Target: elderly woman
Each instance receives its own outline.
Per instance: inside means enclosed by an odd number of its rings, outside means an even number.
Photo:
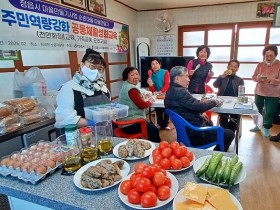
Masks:
[[[85,119],[84,107],[94,105],[106,103],[110,103],[110,95],[109,91],[106,86],[102,75],[104,71],[104,66],[105,62],[101,55],[97,52],[91,49],[87,49],[85,54],[80,65],[81,71],[75,73],[73,79],[62,85],[59,91],[56,99],[57,101],[57,107],[55,111],[55,120],[56,118],[55,128],[57,128],[57,135],[64,133],[63,129],[66,125],[71,124],[76,124],[80,127],[89,126],[93,126],[95,122]]]
[[[263,134],[266,139],[270,136],[269,130],[272,126],[273,118],[276,112],[280,95],[280,61],[275,58],[278,54],[278,48],[274,45],[269,46],[265,47],[262,53],[264,57],[264,61],[258,64],[254,73],[252,77],[256,83],[255,94],[255,102],[259,112],[262,114],[264,110],[264,119],[263,124],[264,130]],[[260,129],[256,126],[255,128],[249,131],[257,131]]]
[[[149,90],[154,93],[165,94],[165,93],[169,87],[170,78],[169,71],[161,68],[161,60],[158,58],[153,58],[151,62],[151,68],[148,72],[149,77],[147,80],[147,82],[149,86]],[[169,120],[169,116],[165,114],[164,108],[156,108],[155,110],[156,112],[158,127],[162,129],[169,130],[170,130],[170,127],[168,127]]]
[[[203,117],[202,113],[216,106],[220,105],[220,102],[217,100],[201,101],[193,97],[187,88],[189,84],[189,77],[188,72],[186,68],[182,66],[176,66],[171,69],[170,74],[170,86],[166,93],[166,96],[164,101],[165,107],[174,111],[180,115],[193,125],[198,127],[202,127],[211,125],[213,124]],[[187,130],[188,136],[192,144],[196,146],[204,145],[213,141],[217,140],[217,135],[216,131],[199,132],[186,128]],[[234,132],[229,129],[224,129],[224,143],[225,151],[227,151],[234,137]],[[215,146],[215,150],[220,150],[219,146]]]
[[[154,103],[154,99],[152,97],[145,99],[143,91],[136,86],[139,82],[140,76],[137,68],[133,67],[128,67],[124,69],[122,74],[122,78],[124,82],[121,89],[119,96],[119,102],[129,106],[128,115],[127,117],[118,120],[118,121],[129,120],[140,118],[146,119],[145,109],[149,107]],[[152,124],[147,121],[147,129],[149,140],[156,142],[160,142],[159,130],[156,126]],[[136,123],[122,128],[123,131],[128,134],[139,133],[141,129],[140,123]]]
[[[205,84],[209,82],[211,78],[214,74],[212,70],[212,64],[207,61],[209,57],[211,52],[209,47],[205,45],[203,45],[198,47],[196,53],[197,59],[191,60],[188,64],[187,66],[188,72],[190,79],[189,87],[188,88],[191,93],[202,94],[206,93],[205,92]]]

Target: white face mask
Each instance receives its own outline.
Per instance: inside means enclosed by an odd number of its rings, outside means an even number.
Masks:
[[[81,70],[82,70],[83,75],[91,82],[95,81],[97,77],[98,73],[98,70],[96,69],[91,69],[84,65]]]

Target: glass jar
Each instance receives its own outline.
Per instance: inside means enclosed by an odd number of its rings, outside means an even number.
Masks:
[[[78,136],[78,129],[76,124],[70,124],[65,126],[65,133],[67,144],[67,146],[73,146],[77,145],[77,141],[76,143]]]
[[[92,144],[92,132],[91,128],[87,127],[82,127],[84,128],[80,128],[80,129],[81,143],[82,148],[90,147]]]

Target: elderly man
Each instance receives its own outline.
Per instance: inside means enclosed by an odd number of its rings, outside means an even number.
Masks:
[[[188,90],[189,80],[188,72],[186,68],[182,66],[176,66],[171,69],[170,74],[170,86],[166,93],[165,100],[164,99],[165,108],[170,109],[174,111],[180,115],[193,125],[198,127],[211,126],[213,125],[212,122],[205,118],[203,114],[206,111],[221,104],[218,100],[206,100],[201,101],[194,98]],[[187,133],[192,145],[197,146],[204,145],[213,141],[217,140],[217,135],[216,131],[198,132],[187,128]],[[227,151],[231,143],[234,138],[234,132],[228,129],[224,129],[224,141],[225,151]],[[219,150],[219,146],[216,146],[214,150]]]

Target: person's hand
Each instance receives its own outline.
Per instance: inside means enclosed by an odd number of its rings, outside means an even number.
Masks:
[[[188,71],[190,76],[192,76],[195,72],[197,70],[190,70]]]
[[[232,70],[228,69],[227,70],[226,69],[222,75],[222,78],[226,78],[225,77],[232,74]]]
[[[212,100],[215,101],[216,105],[216,107],[221,107],[223,103],[223,101],[221,100],[216,99]]]
[[[260,74],[258,74],[257,77],[257,81],[260,82],[264,82],[268,79],[267,76]]]
[[[153,86],[154,84],[151,78],[149,78],[148,77],[147,82],[149,86]]]
[[[155,99],[153,97],[149,97],[151,98],[148,98],[148,100],[152,105],[155,101]]]
[[[214,72],[210,70],[209,69],[208,76],[211,77],[214,75]]]
[[[208,103],[209,100],[207,99],[201,99],[200,102],[203,103]]]

